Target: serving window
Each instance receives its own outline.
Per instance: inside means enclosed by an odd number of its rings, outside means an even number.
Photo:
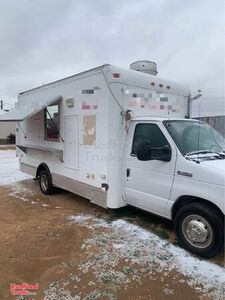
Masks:
[[[45,140],[54,141],[58,141],[60,140],[60,136],[59,132],[60,128],[59,107],[59,103],[53,105],[51,105],[45,108],[44,113],[45,134]]]

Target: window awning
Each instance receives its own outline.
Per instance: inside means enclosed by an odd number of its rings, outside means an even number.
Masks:
[[[16,108],[2,115],[0,115],[0,122],[18,122],[23,121],[26,119],[28,119],[37,113],[44,109],[48,106],[53,104],[58,101],[62,99],[62,96],[59,96],[46,102],[45,104],[41,103],[41,106],[29,107],[24,107]]]

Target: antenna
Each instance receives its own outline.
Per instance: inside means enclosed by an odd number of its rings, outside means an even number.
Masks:
[[[169,104],[168,107],[168,121],[170,121],[170,115]]]
[[[199,102],[199,114],[198,118],[199,116],[198,120],[199,118],[198,123],[198,132],[197,141],[197,145],[198,149],[197,150],[198,152],[197,157],[199,155],[200,147],[200,118],[201,106],[201,102]]]

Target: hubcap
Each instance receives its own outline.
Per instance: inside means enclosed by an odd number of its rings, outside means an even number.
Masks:
[[[48,180],[46,175],[42,175],[40,179],[42,189],[45,191],[48,189]]]
[[[182,231],[185,238],[192,246],[199,248],[205,248],[209,246],[211,244],[212,240],[213,234],[211,226],[208,221],[204,218],[198,215],[188,215],[184,220],[182,226]]]

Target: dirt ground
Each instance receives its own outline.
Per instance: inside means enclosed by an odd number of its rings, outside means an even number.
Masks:
[[[41,194],[37,181],[31,179],[0,187],[0,299],[43,299],[47,300],[56,299],[86,300],[91,299],[143,299],[155,300],[172,299],[195,300],[224,299],[223,287],[219,294],[206,293],[196,281],[173,268],[166,270],[160,269],[157,260],[161,261],[172,258],[156,255],[155,268],[148,269],[150,259],[148,255],[148,265],[138,251],[132,253],[132,246],[136,236],[141,235],[136,226],[157,236],[155,248],[157,248],[158,239],[165,240],[165,245],[176,244],[171,223],[136,209],[129,207],[114,211],[101,209],[92,204],[87,200],[67,192],[59,191],[56,195],[46,196]],[[26,283],[39,285],[38,290],[30,290],[36,294],[22,297],[11,295],[10,288],[11,283],[18,284]],[[130,224],[130,240],[125,241],[126,232],[117,234],[117,226],[120,221]],[[216,259],[210,261],[213,265],[224,266],[224,256],[222,252]],[[126,248],[126,252],[121,252],[124,246],[123,242],[130,242],[130,250]],[[146,241],[146,246],[139,251],[147,251],[149,246]],[[150,266],[154,266],[153,260]]]
[[[90,295],[92,291],[104,291],[98,299],[195,299],[211,299],[192,288],[186,282],[186,278],[182,278],[179,274],[172,272],[166,276],[156,271],[150,280],[144,276],[140,282],[136,281],[130,283],[128,288],[124,288],[122,281],[114,288],[106,281],[97,282],[92,272],[82,273],[79,269],[80,262],[95,254],[98,249],[94,246],[83,251],[81,247],[84,242],[92,233],[93,229],[68,222],[67,218],[72,215],[81,214],[86,214],[107,219],[115,218],[123,216],[136,222],[153,219],[144,225],[148,227],[150,223],[154,225],[155,231],[169,240],[174,239],[171,229],[171,224],[160,219],[131,208],[124,209],[117,211],[106,211],[91,204],[86,200],[69,193],[63,192],[50,196],[41,195],[36,181],[28,180],[6,187],[0,187],[0,259],[1,273],[0,284],[1,288],[0,299],[16,299],[16,296],[10,296],[9,283],[26,283],[33,284],[38,283],[40,287],[35,295],[24,299],[42,299],[46,296],[43,292],[53,283],[59,287],[63,278],[67,280],[62,285],[62,289],[66,285],[71,292],[71,296],[80,294],[80,298],[64,298],[58,295],[59,299],[84,299],[84,295]],[[215,261],[223,265],[223,255]],[[125,266],[127,262],[121,261],[118,268]],[[72,281],[68,279],[71,274],[77,274]],[[53,292],[52,296],[45,299],[56,299]],[[92,297],[86,299],[97,299]]]

